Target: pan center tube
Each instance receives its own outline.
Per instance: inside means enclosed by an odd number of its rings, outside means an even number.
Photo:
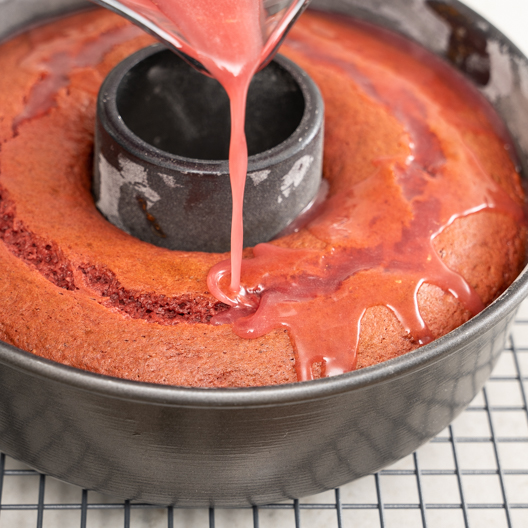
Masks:
[[[111,223],[141,240],[173,250],[214,252],[229,252],[232,204],[228,161],[231,124],[228,95],[217,81],[201,74],[160,44],[138,52],[122,62],[109,74],[102,87],[98,98],[93,190],[97,208]],[[249,154],[248,175],[244,199],[244,246],[251,246],[271,240],[285,229],[314,202],[321,186],[324,107],[319,90],[304,71],[285,57],[279,56],[265,68],[256,74],[249,88],[245,128]]]

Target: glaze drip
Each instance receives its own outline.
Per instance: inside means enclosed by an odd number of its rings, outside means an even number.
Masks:
[[[195,0],[191,2],[180,0],[121,0],[122,4],[154,25],[157,29],[162,31],[165,39],[195,66],[199,64],[204,71],[215,78],[223,87],[229,96],[231,119],[231,133],[229,155],[229,168],[232,197],[231,248],[231,278],[230,287],[236,296],[240,288],[240,278],[243,247],[243,201],[248,163],[248,155],[245,131],[246,100],[251,79],[277,46],[291,22],[299,11],[298,2],[284,2],[276,11],[274,16],[266,17],[264,0]]]
[[[299,380],[313,380],[312,366],[322,362],[325,376],[335,375],[355,369],[362,318],[368,308],[384,305],[395,315],[413,342],[422,346],[435,338],[420,314],[418,291],[424,283],[435,285],[454,296],[472,317],[485,308],[476,291],[457,273],[447,267],[434,246],[434,239],[457,219],[487,209],[514,217],[519,222],[524,222],[523,211],[479,164],[465,135],[468,125],[459,123],[454,112],[442,110],[434,100],[416,92],[410,83],[383,65],[368,61],[342,38],[347,25],[384,39],[386,32],[359,23],[331,24],[332,38],[308,39],[304,30],[294,31],[288,40],[295,56],[302,61],[307,57],[349,80],[367,99],[382,105],[400,124],[406,148],[405,155],[374,159],[372,173],[349,190],[331,193],[320,215],[307,225],[308,232],[328,245],[325,250],[291,249],[269,244],[260,244],[254,248],[253,257],[242,262],[243,298],[235,300],[224,293],[229,270],[227,262],[220,263],[211,270],[208,283],[213,295],[233,308],[212,318],[215,324],[232,323],[234,330],[241,338],[257,338],[282,325],[289,330],[296,355],[296,369]],[[432,56],[425,54],[434,75],[447,75],[457,89],[462,83],[457,74]],[[443,146],[446,136],[457,139],[460,153],[446,157]],[[463,90],[481,105],[483,116],[488,113],[486,105],[477,91],[465,86]],[[431,116],[442,121],[442,127],[433,128]],[[319,22],[311,19],[311,31],[317,30]],[[425,55],[424,50],[410,49],[417,55]],[[477,133],[490,133],[483,125]],[[379,193],[381,187],[390,189],[390,193]]]

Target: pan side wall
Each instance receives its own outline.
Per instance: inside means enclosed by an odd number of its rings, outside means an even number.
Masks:
[[[333,488],[382,468],[409,454],[443,429],[466,407],[487,380],[501,351],[514,313],[510,313],[473,342],[462,344],[460,350],[409,375],[323,399],[279,406],[236,408],[194,408],[171,405],[155,405],[113,398],[44,379],[39,379],[0,363],[0,450],[39,470],[60,479],[123,499],[133,499],[160,504],[176,504],[184,506],[235,506],[266,503],[300,497]]]

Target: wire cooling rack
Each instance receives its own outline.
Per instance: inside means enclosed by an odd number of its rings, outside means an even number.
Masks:
[[[511,336],[491,379],[465,412],[433,440],[408,457],[380,472],[334,490],[300,500],[254,508],[204,510],[167,508],[131,502],[123,502],[61,482],[36,472],[2,454],[0,458],[0,528],[111,528],[123,526],[127,528],[220,528],[332,528],[356,527],[365,528],[459,528],[523,528],[528,527],[528,300],[521,307],[513,327]]]

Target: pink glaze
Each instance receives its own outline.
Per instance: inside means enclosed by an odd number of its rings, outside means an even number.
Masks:
[[[235,299],[228,292],[229,262],[218,263],[211,271],[208,282],[210,290],[218,299],[232,306],[230,310],[217,315],[211,321],[216,324],[231,323],[238,336],[255,339],[276,328],[286,327],[289,331],[296,355],[296,367],[299,380],[313,379],[312,365],[322,363],[326,377],[354,369],[362,319],[367,308],[384,305],[392,311],[415,343],[423,346],[434,338],[420,314],[417,297],[420,286],[426,282],[454,295],[472,316],[485,308],[476,291],[459,275],[445,265],[433,245],[434,239],[458,218],[488,209],[512,216],[519,222],[524,222],[523,211],[482,167],[457,127],[457,116],[449,114],[450,138],[456,138],[459,150],[454,160],[446,160],[440,139],[430,127],[430,118],[445,110],[415,91],[405,77],[393,74],[381,64],[370,63],[352,49],[343,61],[345,29],[336,25],[335,35],[325,43],[303,38],[302,30],[289,37],[289,46],[299,53],[349,78],[367,97],[386,108],[402,125],[407,134],[408,156],[400,158],[372,160],[376,167],[371,176],[347,190],[332,194],[317,217],[307,224],[308,232],[328,245],[325,250],[290,249],[270,244],[256,245],[252,257],[242,262],[242,299]],[[452,69],[417,46],[369,26],[369,39],[372,35],[419,57],[429,65],[431,78],[447,79],[467,100],[467,104],[489,120],[477,133],[488,135],[493,128],[506,149],[511,146],[503,125],[498,126],[490,105]],[[361,41],[361,32],[356,32],[357,49],[369,44]],[[350,22],[351,27],[365,28],[363,24]]]

